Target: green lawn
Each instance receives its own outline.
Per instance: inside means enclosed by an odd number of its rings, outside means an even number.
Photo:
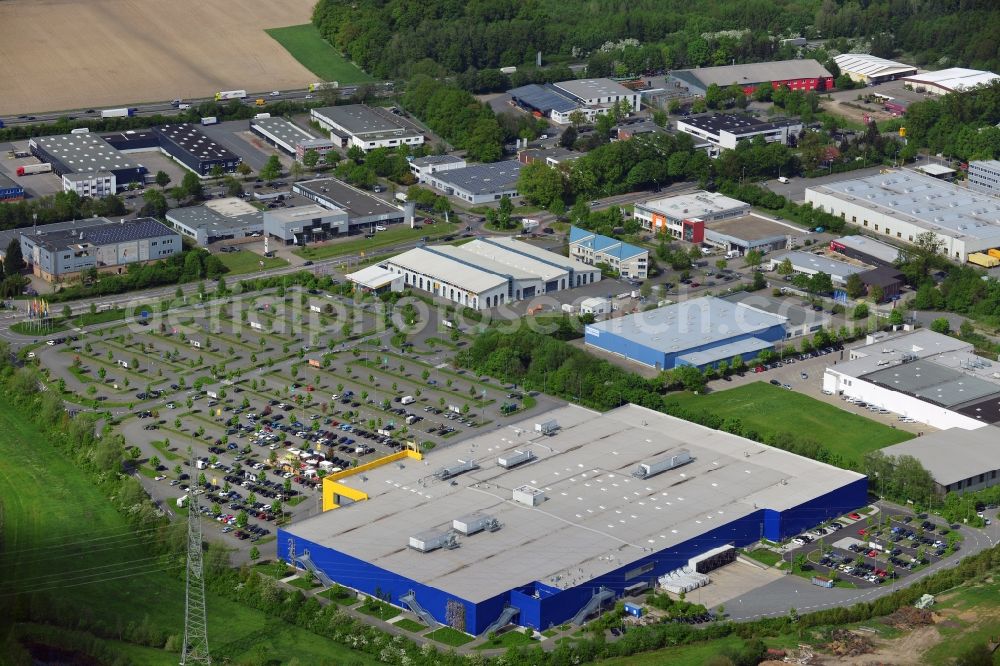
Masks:
[[[5,401],[0,403],[0,496],[3,506],[2,540],[4,545],[3,573],[0,577],[0,595],[20,591],[48,591],[82,615],[112,627],[145,620],[169,633],[183,635],[184,581],[180,567],[149,560],[146,549],[103,495],[65,454],[49,445],[47,438]],[[207,598],[209,633],[213,656],[222,661],[245,663],[254,658],[254,645],[265,645],[269,659],[286,660],[294,656],[304,662],[378,664],[376,659],[210,593]],[[139,657],[146,650],[136,649],[136,663],[166,663],[167,659]]]
[[[324,39],[313,24],[300,25],[266,30],[267,34],[277,41],[300,63],[317,76],[320,82],[337,82],[342,86],[352,84],[371,82],[373,78],[341,55]]]
[[[761,548],[759,548],[745,553],[748,557],[768,566],[773,566],[778,563],[782,559],[780,554],[770,550]]]
[[[427,626],[408,618],[405,618],[393,623],[392,625],[411,632],[419,632],[427,629]]]
[[[457,647],[473,641],[474,638],[464,633],[446,626],[438,629],[425,635],[426,637],[447,645]]]
[[[339,605],[346,606],[355,605],[358,601],[357,594],[354,592],[345,588],[335,587],[317,593],[317,596],[321,596],[326,598]]]
[[[667,403],[673,402],[686,411],[717,415],[724,419],[739,419],[744,427],[754,429],[763,436],[775,433],[787,433],[798,439],[804,436],[813,439],[834,453],[842,456],[847,462],[859,465],[865,453],[910,439],[914,435],[887,426],[794,391],[790,391],[761,381],[726,390],[717,391],[704,395],[681,393],[669,397]]]
[[[215,254],[229,270],[228,275],[240,275],[263,270],[287,266],[289,261],[278,257],[265,258],[261,255],[245,250],[241,250],[237,252]],[[259,264],[264,261],[263,267]]]
[[[376,232],[374,238],[370,239],[359,237],[342,241],[334,241],[325,245],[307,247],[293,250],[294,253],[303,258],[313,260],[337,256],[357,255],[362,252],[369,255],[379,248],[409,241],[416,241],[425,236],[431,238],[447,235],[456,231],[458,225],[454,223],[437,222],[431,225],[422,225],[415,229],[401,224],[395,225],[383,232]]]
[[[288,584],[294,587],[307,591],[320,586],[311,576],[308,578],[301,576],[287,582]]]
[[[401,609],[384,602],[373,602],[368,601],[355,609],[360,612],[384,621],[391,619],[402,613]]]
[[[504,648],[524,645],[528,645],[538,642],[529,635],[516,630],[512,630],[498,636],[474,648],[478,650]]]

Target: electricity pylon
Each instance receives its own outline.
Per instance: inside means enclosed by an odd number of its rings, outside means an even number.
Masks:
[[[188,537],[186,583],[185,623],[184,642],[180,664],[184,666],[199,664],[211,664],[208,642],[203,560],[201,519],[196,495],[191,487],[188,496]]]

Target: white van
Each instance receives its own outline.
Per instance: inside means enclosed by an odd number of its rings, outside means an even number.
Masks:
[[[404,405],[408,405],[411,404],[415,402],[415,398],[412,396],[408,395],[403,397],[402,398],[400,402]]]
[[[779,176],[777,180],[781,183],[785,184],[789,183],[789,178],[788,178],[784,176]]]

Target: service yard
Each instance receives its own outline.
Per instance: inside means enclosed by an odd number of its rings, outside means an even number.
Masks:
[[[10,0],[0,4],[0,58],[6,72],[4,94],[0,99],[0,114],[100,106],[118,106],[136,102],[210,96],[220,90],[244,88],[250,90],[303,88],[316,77],[264,31],[268,28],[309,22],[313,4],[312,0],[290,0],[278,3],[250,0],[219,4],[184,0],[166,3],[138,3],[121,0],[89,0],[81,3],[62,0]]]

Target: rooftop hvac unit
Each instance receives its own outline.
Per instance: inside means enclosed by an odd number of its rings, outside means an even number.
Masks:
[[[486,530],[493,532],[498,531],[501,526],[500,522],[493,516],[479,513],[473,513],[453,520],[452,527],[456,531],[467,536]]]
[[[450,531],[429,530],[409,537],[409,547],[424,553],[433,551],[440,548],[454,549],[458,547],[458,543],[456,535]]]
[[[536,423],[534,428],[536,432],[546,435],[550,435],[556,432],[560,426],[556,420],[550,420],[544,422]]]
[[[497,460],[498,465],[506,469],[510,469],[526,463],[536,458],[533,452],[529,450],[525,451],[515,450],[513,453],[500,456]]]
[[[529,485],[523,485],[512,490],[512,499],[516,502],[532,507],[540,505],[545,499],[545,495],[543,491]]]
[[[664,456],[652,461],[640,463],[633,474],[634,477],[642,479],[649,478],[658,474],[691,462],[693,459],[690,453],[687,449],[681,449],[676,452]]]
[[[441,480],[446,480],[475,469],[479,469],[479,465],[473,461],[467,461],[459,460],[457,464],[442,468],[435,472],[434,476]]]

